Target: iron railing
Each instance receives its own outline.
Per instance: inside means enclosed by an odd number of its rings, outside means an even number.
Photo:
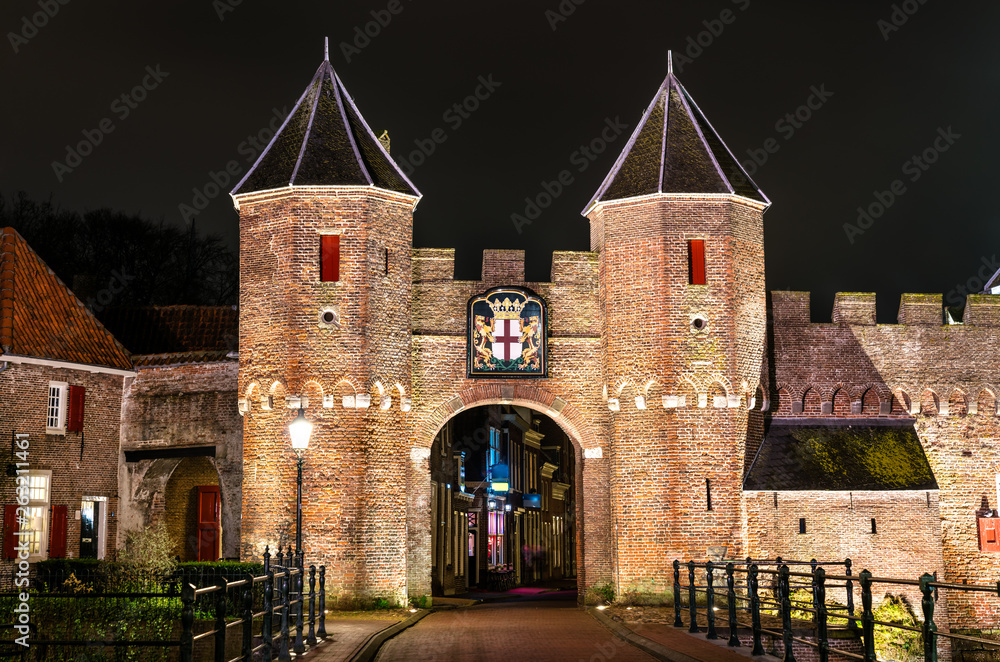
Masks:
[[[939,590],[995,593],[1000,597],[1000,581],[993,585],[957,584],[937,581],[935,574],[925,573],[918,580],[876,577],[866,569],[856,576],[851,574],[851,562],[783,561],[780,557],[774,561],[749,559],[739,562],[673,562],[674,627],[684,627],[682,597],[686,590],[689,616],[688,632],[700,633],[698,595],[705,594],[706,639],[718,639],[715,604],[718,591],[715,584],[717,573],[723,573],[730,646],[739,646],[738,630],[749,630],[752,636],[752,655],[765,654],[761,635],[766,634],[782,639],[785,662],[795,662],[793,642],[817,649],[820,662],[828,662],[830,652],[865,662],[876,662],[875,625],[920,633],[923,640],[923,655],[925,662],[937,662],[938,637],[1000,649],[999,641],[938,630],[934,620],[935,605]],[[914,587],[920,591],[923,621],[919,627],[876,620],[872,606],[873,586],[880,585]],[[831,616],[846,621],[846,628],[860,631],[863,647],[863,654],[830,647],[829,620]],[[811,614],[816,642],[794,636],[792,610]],[[776,609],[781,617],[781,631],[762,627],[761,612],[769,607]],[[831,587],[845,589],[847,600],[847,607],[828,604],[827,591]],[[810,604],[791,600],[793,586],[808,588],[812,597]],[[855,613],[853,597],[855,581],[859,585],[863,610],[859,618]],[[824,566],[844,566],[844,574],[828,574]],[[772,592],[760,588],[762,576],[768,578]],[[687,585],[681,583],[681,565],[687,568]],[[704,584],[696,583],[696,570],[704,572]],[[791,566],[809,566],[809,572],[792,571]],[[740,611],[749,612],[750,623],[739,618]],[[763,565],[774,565],[776,570],[764,569]],[[741,592],[737,576],[743,576]]]

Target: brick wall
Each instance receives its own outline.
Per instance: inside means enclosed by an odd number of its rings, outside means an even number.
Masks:
[[[25,364],[9,364],[0,374],[0,432],[4,437],[5,446],[9,444],[11,433],[28,433],[30,445],[28,460],[30,470],[48,470],[52,471],[50,505],[67,505],[68,516],[67,539],[67,557],[78,557],[80,549],[80,520],[76,518],[83,496],[107,496],[106,556],[113,556],[118,536],[118,513],[119,507],[118,470],[120,419],[123,377],[61,368],[54,368]],[[85,387],[83,432],[67,432],[62,435],[46,435],[46,410],[50,380]],[[0,480],[0,501],[8,505],[16,501],[13,480]],[[10,561],[0,561],[9,568]]]

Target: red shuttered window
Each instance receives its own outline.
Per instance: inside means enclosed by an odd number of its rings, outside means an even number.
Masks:
[[[339,281],[340,271],[340,235],[321,235],[321,254],[320,258],[321,266],[321,281],[326,282],[335,282]]]
[[[85,386],[68,386],[69,394],[68,400],[69,404],[67,419],[67,431],[74,432],[81,432],[83,428],[85,393]]]
[[[688,240],[689,281],[689,284],[696,285],[702,285],[706,284],[705,264],[705,255],[704,240],[700,239]]]

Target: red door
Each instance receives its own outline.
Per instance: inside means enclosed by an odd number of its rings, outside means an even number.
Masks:
[[[217,561],[219,557],[220,535],[220,495],[218,486],[197,486],[198,498],[198,561]]]

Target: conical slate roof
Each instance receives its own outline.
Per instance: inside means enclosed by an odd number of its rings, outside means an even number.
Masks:
[[[670,66],[667,76],[612,169],[585,209],[585,215],[596,203],[658,193],[703,193],[736,194],[767,204],[769,200],[752,180],[720,138],[685,88],[679,82]]]
[[[371,186],[419,197],[420,193],[391,158],[363,118],[328,60],[324,60],[316,72],[308,87],[276,134],[248,173],[231,192],[236,195],[289,186],[325,186],[350,185]]]

